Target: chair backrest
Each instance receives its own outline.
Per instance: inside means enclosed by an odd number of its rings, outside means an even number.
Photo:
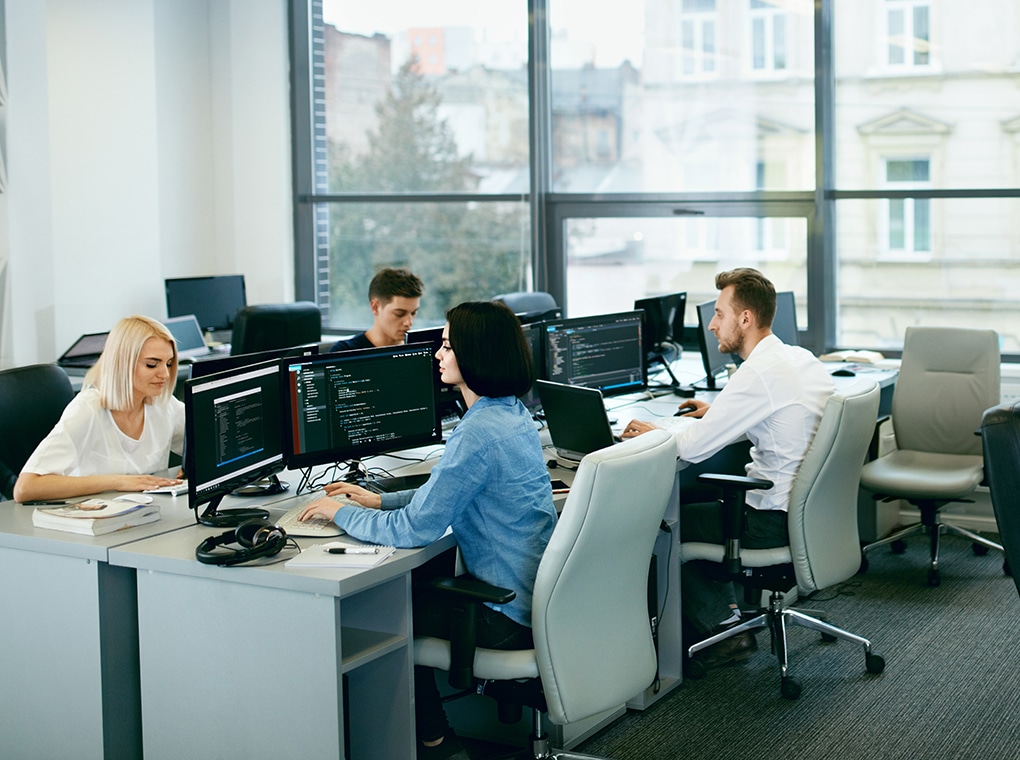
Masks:
[[[910,327],[906,329],[901,366],[895,387],[892,405],[892,420],[898,449],[939,453],[981,455],[981,439],[976,434],[984,411],[1000,402],[1000,354],[998,337],[996,331],[947,327]]]
[[[1020,401],[989,408],[984,414],[981,425],[981,433],[984,445],[984,471],[987,479],[1001,542],[1015,583],[1020,594],[1020,500]]]
[[[581,461],[564,508],[540,564],[534,590],[532,619],[537,661],[551,720],[560,724],[582,719],[622,704],[646,688],[655,676],[656,658],[651,635],[646,593],[650,560],[665,510],[674,488],[677,456],[674,438],[664,431],[657,430],[588,454]]]
[[[537,291],[524,291],[501,294],[496,296],[491,300],[501,301],[516,314],[537,318],[552,318],[559,315],[559,307],[553,296],[549,292]]]
[[[828,401],[811,444],[793,482],[789,506],[790,548],[799,589],[809,593],[848,579],[859,570],[861,557],[858,527],[857,504],[860,474],[876,423],[881,392],[877,384],[861,381],[842,393],[836,392]]]
[[[235,316],[232,330],[231,355],[292,347],[321,341],[321,325],[322,315],[318,306],[309,301],[284,304],[264,304],[247,306],[239,310]]]
[[[0,371],[0,457],[0,491],[6,499],[12,498],[14,482],[31,453],[59,420],[61,414],[74,395],[71,383],[64,370],[53,364],[40,364]]]

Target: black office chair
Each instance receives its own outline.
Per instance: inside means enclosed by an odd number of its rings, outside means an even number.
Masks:
[[[562,314],[561,309],[552,295],[542,291],[522,291],[497,295],[492,300],[502,302],[520,318],[523,323],[533,322],[559,318]]]
[[[231,342],[231,355],[235,355],[290,347],[320,342],[322,331],[322,315],[318,306],[310,301],[284,304],[264,304],[247,306],[239,310],[234,319]]]
[[[989,408],[983,416],[980,430],[983,442],[984,470],[991,496],[995,516],[1008,568],[1020,567],[1020,401]],[[1019,594],[1020,590],[1020,578],[1011,573]]]
[[[13,499],[13,488],[21,469],[33,451],[59,420],[61,414],[74,395],[71,383],[64,370],[53,364],[40,364],[0,371],[0,437],[0,491],[5,499]]]

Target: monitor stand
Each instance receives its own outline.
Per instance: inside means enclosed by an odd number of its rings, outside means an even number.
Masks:
[[[212,527],[223,528],[235,528],[247,520],[256,519],[268,519],[270,514],[267,510],[255,508],[217,510],[222,496],[212,500],[201,514],[196,513],[196,519],[200,524]]]
[[[280,480],[277,475],[274,474],[266,478],[258,480],[235,489],[231,495],[246,497],[251,496],[265,496],[283,493],[289,489],[289,483]]]

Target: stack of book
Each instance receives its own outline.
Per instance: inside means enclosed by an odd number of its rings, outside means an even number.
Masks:
[[[80,502],[52,508],[37,508],[33,511],[32,520],[34,527],[59,530],[94,536],[108,533],[125,528],[160,520],[160,510],[158,505],[150,503],[143,503],[119,497],[114,500],[90,499]]]

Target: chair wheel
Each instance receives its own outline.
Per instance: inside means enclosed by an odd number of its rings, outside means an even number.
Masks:
[[[705,664],[702,660],[695,658],[689,658],[685,664],[684,669],[684,673],[686,677],[692,680],[699,680],[705,677],[707,673],[707,668]]]
[[[781,680],[781,694],[783,698],[791,700],[798,699],[802,692],[802,687],[799,681],[792,677],[783,677]]]
[[[885,663],[884,657],[874,651],[866,653],[866,668],[869,673],[874,674],[879,674],[884,671]]]
[[[928,570],[927,581],[927,585],[930,587],[936,587],[940,586],[941,582],[939,571],[934,569]]]
[[[826,643],[830,643],[835,642],[838,640],[836,636],[828,633],[821,633],[821,640]]]
[[[906,542],[902,540],[896,540],[891,542],[890,546],[892,553],[897,554],[901,554],[905,553],[906,549]]]
[[[972,545],[972,550],[974,555],[979,556],[986,556],[989,552],[989,547],[985,545],[980,543],[974,542]]]

